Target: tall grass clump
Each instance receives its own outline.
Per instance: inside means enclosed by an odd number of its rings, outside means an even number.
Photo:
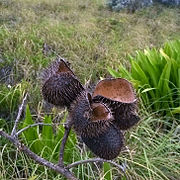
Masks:
[[[52,118],[53,117],[45,115],[43,118],[42,123],[46,124],[43,127],[39,126],[31,127],[24,131],[22,137],[24,140],[28,145],[32,151],[40,155],[45,158],[51,159],[53,161],[58,161],[59,151],[60,144],[64,133],[64,129],[62,125],[56,126],[53,127]],[[73,160],[72,156],[74,154],[70,152],[75,148],[76,139],[75,134],[72,133],[70,137],[66,147],[67,147],[66,151],[65,160],[67,162]],[[28,104],[26,108],[25,118],[23,122],[22,128],[25,128],[32,125],[36,123],[33,119],[33,117],[31,113]],[[61,120],[63,124],[66,118],[67,112],[64,117],[65,118]]]
[[[165,116],[156,118],[153,114],[149,113],[148,110],[143,110],[142,120],[140,125],[132,132],[126,133],[127,139],[126,137],[129,150],[125,153],[122,153],[118,159],[122,162],[126,163],[127,170],[127,174],[130,178],[129,179],[137,180],[142,180],[146,179],[151,180],[166,180],[177,179],[180,175],[180,163],[179,154],[180,156],[179,149],[179,128],[178,126],[174,126],[169,122]],[[162,126],[166,126],[168,130],[162,130]],[[162,125],[160,126],[154,125],[158,123]],[[178,121],[175,122],[178,123]]]
[[[137,51],[135,57],[129,56],[129,60],[131,67],[130,72],[129,69],[120,64],[118,71],[112,70],[114,69],[109,68],[109,71],[113,77],[124,77],[132,81],[138,90],[139,94],[143,101],[146,106],[152,110],[160,112],[163,114],[180,113],[180,40],[175,41],[167,42],[163,48],[157,49],[156,48],[143,50],[145,52]]]

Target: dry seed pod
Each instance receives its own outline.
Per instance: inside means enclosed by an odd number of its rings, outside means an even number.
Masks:
[[[109,126],[109,125],[113,119],[112,120],[112,115],[110,111],[105,105],[98,103],[92,103],[91,105],[91,100],[90,95],[89,93],[83,92],[75,101],[71,106],[70,111],[70,116],[72,120],[74,128],[77,133],[77,134],[89,137],[96,137],[101,133],[107,130]]]
[[[83,141],[89,148],[93,153],[102,158],[107,159],[112,159],[118,156],[123,146],[124,138],[122,132],[116,127],[112,123],[113,118],[110,110],[104,104],[98,103],[92,103],[91,100],[91,96],[85,92],[82,92],[71,106],[70,111],[70,116],[72,120],[74,128],[78,135],[80,135]]]
[[[104,132],[95,137],[93,137],[81,136],[83,141],[88,147],[92,152],[101,158],[109,160],[116,158],[119,154],[124,144],[124,139],[123,135],[121,131],[111,124],[109,128]]]
[[[81,93],[71,105],[70,109],[69,110],[70,114],[70,118],[72,121],[74,130],[75,130],[78,135],[79,135],[83,132],[82,131],[87,125],[89,121],[91,110],[90,104],[87,95],[85,91]]]
[[[134,125],[140,120],[138,116],[135,114],[137,101],[133,88],[130,82],[125,79],[119,78],[115,79],[106,79],[99,82],[96,87],[93,94],[93,102],[100,102],[105,104],[112,110],[115,120],[116,125],[118,125],[119,129],[126,130]]]
[[[140,120],[139,116],[136,116],[138,115],[134,112],[125,111],[122,113],[121,114],[121,110],[119,111],[121,108],[117,109],[115,112],[115,115],[113,116],[115,116],[117,120],[115,121],[114,121],[118,128],[119,126],[119,129],[124,130],[126,130],[130,128],[139,122]]]
[[[63,59],[59,59],[54,62],[53,62],[51,66],[44,71],[42,75],[42,94],[44,99],[48,102],[54,105],[59,106],[66,106],[69,108],[71,103],[76,99],[76,98],[84,89],[82,85],[79,81],[75,76],[71,69],[68,67],[67,62],[66,63]]]
[[[93,93],[93,99],[96,99],[99,95],[100,100],[105,103],[109,105],[111,107],[112,105],[115,109],[116,108],[122,104],[122,103],[131,104],[137,101],[136,100],[136,99],[134,91],[130,82],[125,79],[121,78],[113,79],[105,79],[101,81],[97,84]]]

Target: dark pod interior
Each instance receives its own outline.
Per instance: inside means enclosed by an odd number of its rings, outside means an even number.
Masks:
[[[109,160],[116,158],[119,154],[123,146],[124,138],[122,132],[113,125],[111,124],[108,129],[104,132],[95,137],[93,137],[81,136],[83,141],[93,153],[101,158]]]
[[[66,106],[69,108],[71,103],[76,99],[76,98],[84,89],[82,85],[79,81],[75,76],[71,69],[69,68],[67,64],[63,59],[59,59],[51,64],[51,66],[45,70],[44,71],[42,77],[42,94],[44,99],[48,102],[57,106]]]

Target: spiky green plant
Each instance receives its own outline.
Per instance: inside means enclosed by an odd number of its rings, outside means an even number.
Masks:
[[[120,65],[118,71],[116,71],[110,68],[108,69],[112,76],[117,77],[124,77],[132,81],[137,89],[141,98],[147,107],[159,112],[168,114],[173,113],[179,113],[180,103],[180,40],[175,40],[177,41],[167,42],[164,47],[159,50],[155,48],[151,49],[147,49],[143,51],[137,51],[135,57],[129,56],[129,61],[131,65],[130,71],[121,64]]]

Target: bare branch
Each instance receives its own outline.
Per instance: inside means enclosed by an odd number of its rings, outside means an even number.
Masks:
[[[108,162],[108,163],[113,165],[119,169],[126,177],[127,178],[126,174],[125,173],[125,168],[122,166],[110,160],[107,160],[99,158],[92,158],[94,159],[90,159],[78,161],[68,165],[67,168],[68,169],[70,169],[76,166],[83,164],[89,163],[92,162],[90,163],[103,162]]]
[[[5,131],[0,130],[0,135],[4,137],[13,143],[15,147],[16,147],[21,151],[25,153],[27,155],[32,159],[38,163],[51,169],[65,176],[67,179],[72,180],[77,180],[77,178],[67,169],[54,164],[50,162],[39,156],[33,152],[24,145],[19,142],[15,137],[11,136],[4,132]]]
[[[70,121],[67,120],[67,124],[65,124],[64,129],[65,127],[65,131],[61,144],[59,156],[59,160],[58,165],[60,166],[64,166],[63,160],[64,156],[64,151],[67,140],[71,129],[72,125],[70,122]]]
[[[25,102],[27,98],[27,95],[29,94],[26,93],[23,99],[21,106],[19,108],[18,114],[16,119],[15,122],[13,129],[11,133],[11,136],[15,136],[16,134],[17,125],[18,125],[20,119],[23,109]]]
[[[39,126],[39,125],[44,126],[52,126],[52,124],[42,123],[37,123],[29,125],[18,131],[18,132],[14,135],[19,136],[19,134],[20,134],[26,130],[32,127]]]

